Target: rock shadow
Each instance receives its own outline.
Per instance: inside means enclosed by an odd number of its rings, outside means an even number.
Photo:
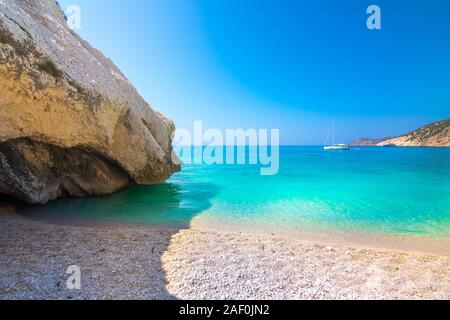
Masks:
[[[177,299],[167,291],[165,277],[161,257],[168,248],[172,237],[182,229],[189,228],[191,220],[197,215],[211,207],[211,200],[219,191],[217,186],[207,183],[186,183],[180,184],[167,182],[163,184],[150,186],[132,186],[107,196],[83,198],[62,198],[44,205],[29,206],[21,204],[9,197],[0,197],[0,202],[14,205],[17,213],[28,226],[18,223],[18,230],[0,230],[1,233],[18,239],[10,242],[4,253],[6,261],[21,260],[24,273],[38,275],[33,280],[33,286],[27,283],[28,279],[15,279],[16,284],[22,282],[27,291],[19,294],[27,298],[60,299]],[[67,290],[65,285],[68,276],[63,268],[71,265],[81,265],[83,287],[79,292]],[[4,298],[15,298],[19,292],[6,292]],[[0,224],[0,229],[15,228],[13,224]],[[7,265],[5,267],[4,278],[8,275]],[[29,255],[28,259],[16,255]]]

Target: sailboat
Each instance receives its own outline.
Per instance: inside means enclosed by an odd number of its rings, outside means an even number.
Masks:
[[[324,149],[324,150],[329,151],[346,151],[350,150],[349,145],[343,144],[335,144],[335,120],[333,117],[332,127],[331,132],[332,130],[332,145],[327,145],[330,133],[329,131],[325,142]]]

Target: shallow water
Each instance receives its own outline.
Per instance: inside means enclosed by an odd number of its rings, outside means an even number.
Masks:
[[[57,218],[93,219],[98,220],[179,224],[188,226],[194,217],[218,225],[236,226],[236,228],[281,228],[307,230],[361,231],[403,233],[439,236],[450,236],[450,148],[384,148],[366,147],[354,148],[347,152],[326,152],[320,147],[280,147],[280,172],[273,176],[260,176],[260,166],[244,165],[184,165],[182,172],[175,174],[166,184],[151,186],[134,186],[108,196],[79,199],[60,199],[43,206],[35,206],[24,210],[25,214],[37,218],[43,216]]]

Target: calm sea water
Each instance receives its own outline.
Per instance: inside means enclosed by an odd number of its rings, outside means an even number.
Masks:
[[[61,199],[42,206],[33,207],[26,213],[38,217],[42,215],[58,217],[135,222],[187,224],[193,219],[203,219],[213,224],[235,226],[241,228],[284,228],[306,230],[343,230],[423,234],[437,236],[450,236],[450,148],[435,149],[431,148],[354,148],[347,152],[326,152],[320,147],[280,147],[280,172],[274,176],[260,176],[260,167],[247,165],[186,165],[165,184],[153,186],[134,186],[109,196],[81,199]]]

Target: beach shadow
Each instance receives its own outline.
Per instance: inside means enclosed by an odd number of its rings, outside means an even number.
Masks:
[[[35,243],[28,246],[35,248],[31,251],[29,270],[35,274],[44,273],[54,273],[58,275],[47,277],[46,282],[56,282],[55,291],[42,298],[61,299],[133,298],[142,299],[177,299],[166,290],[166,282],[161,257],[167,250],[173,236],[183,229],[189,228],[191,220],[198,214],[211,208],[211,200],[219,191],[217,186],[207,183],[192,183],[180,185],[171,183],[149,186],[133,186],[107,196],[83,198],[62,198],[44,205],[29,206],[20,203],[9,197],[0,196],[0,203],[14,204],[16,213],[29,222],[39,222],[37,234],[28,234],[20,229],[18,237],[26,237],[27,241],[42,242],[40,246],[45,246],[45,250]],[[85,271],[83,288],[91,287],[90,293],[76,292],[69,292],[60,284],[65,282],[68,277],[59,270],[52,270],[58,265],[64,265],[79,263]],[[97,296],[94,290],[103,291],[112,284],[98,283],[99,278],[116,284],[109,289],[116,293],[108,297],[99,292]],[[116,279],[125,276],[124,282],[118,285]],[[72,244],[78,242],[78,246],[65,246],[62,242]],[[117,277],[111,276],[111,269],[118,273]],[[127,283],[127,279],[132,279],[136,286]],[[14,256],[14,248],[9,249],[10,254]],[[43,266],[37,266],[36,261],[43,262]],[[147,275],[138,274],[142,268]],[[42,283],[46,288],[49,283]],[[47,261],[54,261],[51,265]]]
[[[173,183],[164,183],[164,184],[145,186],[131,186],[115,193],[106,196],[79,198],[61,198],[44,205],[35,205],[31,206],[21,205],[17,208],[19,214],[29,219],[45,220],[57,223],[96,222],[102,222],[139,223],[156,225],[176,225],[180,228],[188,228],[193,217],[200,213],[209,209],[211,205],[210,201],[219,191],[217,186],[207,183],[193,183],[180,185]]]

